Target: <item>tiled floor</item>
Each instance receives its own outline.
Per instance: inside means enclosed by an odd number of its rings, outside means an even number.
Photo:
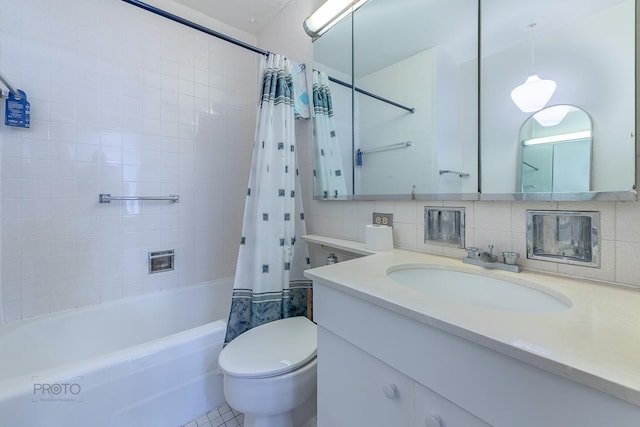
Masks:
[[[233,410],[225,403],[224,405],[209,412],[185,424],[184,427],[240,427],[243,425],[244,415]]]

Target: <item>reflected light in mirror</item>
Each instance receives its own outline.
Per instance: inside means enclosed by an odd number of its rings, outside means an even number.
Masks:
[[[531,145],[548,143],[561,142],[565,142],[588,138],[592,137],[591,136],[591,131],[582,131],[580,132],[576,132],[557,135],[546,137],[535,138],[524,140],[523,145]]]
[[[521,111],[526,112],[534,112],[542,109],[550,99],[556,89],[556,85],[555,81],[547,79],[543,80],[536,74],[534,74],[529,76],[525,82],[512,90],[511,95],[512,100]]]
[[[571,105],[557,105],[545,109],[540,111],[533,116],[534,118],[541,126],[546,127],[554,126],[560,123],[565,117],[571,109]]]
[[[315,39],[320,36],[347,15],[351,13],[364,4],[367,0],[328,0],[303,22],[303,26],[307,34]]]
[[[542,80],[536,73],[531,73],[524,83],[512,90],[511,95],[512,100],[521,111],[526,112],[534,112],[543,109],[555,91],[556,87],[556,82],[548,79]],[[531,30],[530,53],[532,70],[535,62],[534,55],[534,31],[537,24],[532,22],[529,26]]]

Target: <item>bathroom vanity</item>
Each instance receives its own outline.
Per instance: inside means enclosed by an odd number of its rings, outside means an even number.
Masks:
[[[604,284],[525,271],[519,274],[492,270],[463,264],[460,260],[400,250],[393,250],[306,271],[306,276],[314,280],[314,312],[318,327],[318,427],[361,426],[502,426],[507,427],[594,426],[639,426],[640,419],[640,291]],[[457,291],[449,294],[430,289],[428,283],[446,280],[448,272],[454,273],[449,284],[461,284]],[[467,276],[488,287],[479,289],[465,288],[462,278]],[[521,288],[522,294],[504,295],[499,286]],[[408,270],[410,278],[401,278],[390,272]],[[361,244],[353,243],[354,252],[361,251]],[[342,241],[343,250],[350,244]]]

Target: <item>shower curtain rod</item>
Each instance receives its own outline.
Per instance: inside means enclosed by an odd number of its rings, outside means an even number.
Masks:
[[[270,52],[231,37],[224,34],[178,16],[138,0],[121,0],[124,2],[140,8],[176,22],[228,42],[259,54],[267,56]]]
[[[270,52],[211,29],[161,9],[138,0],[121,0],[124,2],[186,26],[236,45],[259,54],[267,56]],[[330,81],[353,89],[357,92],[413,113],[415,112],[415,108],[405,106],[372,93],[356,87],[354,87],[350,84],[329,76]]]
[[[352,89],[356,92],[360,93],[378,100],[389,104],[394,106],[405,110],[411,113],[411,114],[415,113],[415,108],[411,107],[408,107],[385,98],[365,90],[353,86],[352,84],[342,81],[330,76],[328,76],[329,81],[346,87]]]

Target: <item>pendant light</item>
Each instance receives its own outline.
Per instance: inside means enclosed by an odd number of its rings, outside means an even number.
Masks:
[[[548,103],[556,88],[556,82],[552,80],[542,79],[533,71],[528,77],[524,83],[512,90],[511,95],[512,100],[521,111],[526,112],[532,112],[540,110]],[[531,28],[531,68],[534,69],[534,28],[537,24],[533,23],[528,26]]]
[[[557,125],[562,122],[566,115],[568,114],[572,107],[569,105],[556,105],[554,106],[548,107],[535,113],[533,117],[541,126],[545,127],[549,127]]]
[[[325,32],[347,15],[363,5],[368,0],[327,0],[309,17],[303,22],[303,26],[307,34],[313,38],[318,38]]]

